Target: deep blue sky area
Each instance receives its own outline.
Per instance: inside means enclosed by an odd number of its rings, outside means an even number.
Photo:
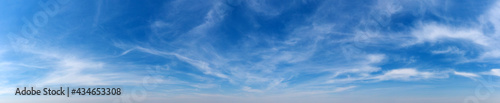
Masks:
[[[494,0],[471,1],[467,0],[308,0],[108,0],[87,0],[83,1],[67,0],[6,0],[0,2],[0,102],[89,102],[141,103],[145,102],[202,103],[329,103],[333,102],[352,103],[498,103],[500,80],[500,1]],[[39,88],[60,86],[69,87],[123,87],[123,96],[75,96],[71,97],[43,96],[26,97],[13,95],[18,87],[34,87]]]

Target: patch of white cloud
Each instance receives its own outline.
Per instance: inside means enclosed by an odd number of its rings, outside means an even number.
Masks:
[[[380,10],[378,11],[382,12],[379,14],[388,15],[386,16],[391,16],[391,15],[396,13],[402,10],[403,8],[403,6],[399,4],[399,1],[395,0],[378,0],[376,6],[374,7]]]
[[[100,63],[85,62],[80,60],[74,59],[64,59],[55,64],[57,65],[57,69],[53,72],[49,74],[45,78],[39,85],[43,86],[48,85],[68,84],[85,85],[105,85],[111,83],[102,81],[103,76],[101,75],[89,74],[84,74],[81,72],[85,69],[98,69],[102,68],[104,64]]]
[[[121,56],[125,55],[134,50],[136,49],[134,48],[130,48],[132,49],[129,49],[121,53],[119,56]]]
[[[416,37],[417,39],[416,43],[431,42],[433,43],[444,39],[458,39],[465,40],[484,46],[489,46],[493,41],[488,37],[483,34],[480,30],[476,28],[458,27],[453,27],[445,25],[434,23],[427,23],[429,24],[424,24],[420,25],[417,29],[412,32],[412,35]]]
[[[345,87],[340,87],[336,88],[333,92],[341,92],[352,89],[356,88],[358,86],[349,86]]]
[[[381,68],[373,65],[383,62],[384,59],[386,58],[384,54],[369,54],[367,55],[366,55],[364,60],[360,60],[359,63],[354,64],[354,66],[350,67],[346,67],[348,68],[344,69],[336,71],[336,74],[349,73],[367,73],[376,72],[380,70]]]
[[[328,78],[328,80],[324,83],[346,83],[358,81],[367,79],[371,77],[373,72],[377,72],[381,70],[381,68],[376,66],[376,64],[382,63],[386,57],[384,54],[367,54],[369,55],[365,55],[364,60],[361,60],[357,62],[359,63],[354,63],[352,66],[344,67],[341,69],[334,69],[332,72],[334,73],[332,77]],[[339,77],[341,75],[347,75],[348,77],[346,78],[338,79],[338,75]]]
[[[205,74],[210,75],[211,75],[222,78],[226,79],[230,79],[228,76],[220,72],[215,70],[216,69],[211,68],[209,63],[203,61],[197,60],[192,59],[181,55],[176,53],[166,52],[159,51],[157,50],[140,47],[137,47],[138,50],[144,52],[156,55],[163,56],[174,56],[179,59],[192,65],[196,67]]]
[[[46,72],[32,71],[37,72],[36,75],[41,75],[41,77],[31,77],[26,79],[37,79],[34,81],[30,82],[30,85],[43,86],[66,85],[84,85],[88,86],[105,85],[139,85],[141,80],[136,77],[139,75],[135,74],[126,73],[119,71],[117,73],[117,68],[113,67],[121,67],[104,62],[93,60],[94,57],[89,57],[83,58],[80,52],[74,52],[69,53],[66,49],[62,49],[55,46],[48,46],[48,44],[39,40],[35,39],[30,40],[30,42],[22,42],[27,39],[19,36],[11,36],[10,38],[12,47],[17,52],[24,54],[29,54],[30,57],[25,58],[35,58],[33,59],[28,59],[31,61],[15,61],[18,62],[23,62],[21,63],[12,63],[12,65],[21,66],[15,69],[32,68],[41,68],[46,69]],[[32,63],[33,60],[42,61],[36,64],[23,64],[26,63]],[[25,80],[21,80],[17,83],[23,84]],[[22,75],[20,74],[14,74],[17,75]]]
[[[399,81],[415,81],[419,80],[436,79],[441,79],[448,78],[449,76],[447,71],[437,72],[420,71],[414,68],[398,68],[400,69],[395,69],[386,71],[381,74],[374,74],[376,71],[361,73],[359,74],[363,74],[365,75],[357,76],[349,76],[346,78],[333,78],[325,82],[326,83],[348,83],[364,81],[371,82],[376,82],[392,80]]]
[[[215,2],[213,6],[208,12],[205,16],[204,18],[204,22],[196,27],[190,30],[188,34],[199,35],[197,36],[204,35],[205,35],[207,31],[219,22],[223,20],[226,14],[226,7],[224,3],[220,2]]]
[[[472,78],[481,77],[479,75],[472,73],[464,72],[460,72],[455,71],[453,72],[456,76],[457,75],[465,77]]]
[[[415,29],[410,33],[417,39],[409,43],[410,45],[427,42],[433,43],[437,43],[441,41],[452,40],[461,40],[471,42],[469,43],[474,44],[481,49],[478,57],[467,60],[464,62],[472,62],[476,61],[481,62],[496,62],[500,57],[500,48],[495,44],[499,44],[500,36],[499,32],[500,30],[500,20],[498,20],[500,13],[496,12],[500,9],[500,2],[497,2],[492,5],[490,9],[485,12],[477,18],[480,23],[475,23],[469,26],[455,26],[439,23],[428,22],[417,25]],[[448,53],[461,53],[466,52],[460,50],[457,48],[449,48],[446,50],[431,51],[435,54]],[[493,27],[493,32],[489,32],[484,28],[489,29],[489,27]]]
[[[500,69],[491,69],[490,72],[486,73],[486,74],[490,75],[499,76],[500,78]]]
[[[400,69],[396,69],[386,72],[382,75],[376,76],[373,78],[380,80],[402,80],[406,81],[411,80],[432,79],[439,78],[448,78],[448,75],[444,73],[438,73],[422,71],[419,71],[414,68],[402,68]]]
[[[368,59],[367,64],[378,63],[382,62],[383,59],[384,61],[385,55],[383,54],[371,54],[373,55],[368,55],[367,57]]]
[[[431,53],[436,54],[456,54],[461,55],[465,54],[465,51],[459,49],[459,48],[453,46],[451,47],[446,48],[448,49],[441,50],[437,50],[431,51]]]
[[[242,89],[243,91],[250,92],[254,92],[259,93],[264,92],[262,90],[254,89],[250,87],[246,86],[245,85]]]
[[[375,6],[374,6],[372,11],[371,11],[374,16],[373,15],[373,20],[375,21],[367,21],[370,22],[376,22],[381,24],[384,25],[388,22],[389,22],[392,15],[397,13],[403,10],[403,6],[401,5],[399,0],[377,0]]]
[[[487,51],[482,54],[481,55],[478,59],[493,59],[500,58],[500,48],[498,49],[495,48],[494,50]]]
[[[500,20],[498,18],[500,17],[500,13],[498,12],[500,9],[500,2],[497,1],[496,3],[492,5],[490,9],[485,12],[486,13],[480,16],[482,17],[478,18],[482,25],[480,26],[487,26],[488,22],[489,23],[493,24],[493,26],[495,30],[495,34],[492,36],[498,38],[500,35]]]

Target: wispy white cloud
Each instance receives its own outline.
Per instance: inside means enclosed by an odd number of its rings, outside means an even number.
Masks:
[[[38,73],[41,77],[32,77],[26,79],[38,79],[30,84],[41,86],[64,85],[138,85],[141,80],[137,78],[137,74],[133,74],[121,72],[117,72],[115,65],[107,63],[106,61],[101,61],[92,59],[93,57],[86,56],[86,58],[82,57],[83,53],[78,52],[74,52],[69,53],[67,49],[62,49],[58,47],[54,46],[47,46],[47,44],[34,39],[29,42],[21,42],[27,39],[17,36],[13,36],[9,39],[12,41],[11,43],[16,52],[29,55],[37,61],[44,61],[36,64],[22,64],[25,63],[31,63],[31,61],[15,61],[18,62],[23,62],[21,63],[12,63],[13,65],[20,66],[26,68],[41,68],[48,70],[44,72],[33,71]]]
[[[259,93],[264,92],[262,90],[254,89],[250,87],[246,86],[245,85],[242,89],[243,91],[250,92],[254,92]]]
[[[500,48],[494,44],[499,44],[499,38],[498,38],[500,34],[497,32],[495,32],[500,30],[500,21],[496,18],[498,18],[500,13],[496,12],[500,7],[500,2],[496,2],[485,12],[476,19],[480,22],[470,25],[463,26],[459,25],[449,25],[442,23],[431,22],[427,22],[421,23],[414,28],[411,33],[416,39],[416,40],[409,43],[410,45],[427,42],[434,43],[439,43],[440,41],[453,40],[458,40],[467,41],[471,44],[476,45],[480,50],[480,55],[475,58],[470,58],[459,62],[472,62],[476,61],[481,62],[498,62],[497,59],[500,58]],[[435,54],[450,53],[462,54],[466,52],[454,47],[443,50],[431,51]],[[488,32],[489,27],[492,27],[494,32]]]
[[[379,67],[375,66],[376,64],[381,63],[386,59],[386,56],[383,54],[368,54],[370,55],[366,55],[364,59],[359,61],[353,65],[339,70],[333,70],[334,74],[331,78],[331,79],[332,80],[329,80],[325,83],[341,83],[359,81],[359,80],[368,79],[371,75],[372,77],[371,73],[380,71],[382,69]],[[347,78],[339,79],[333,79],[332,78],[336,78],[341,75],[348,75],[348,77]]]
[[[485,73],[485,74],[490,75],[499,76],[500,78],[500,69],[491,69],[490,72]]]
[[[121,53],[119,56],[121,56],[125,55],[134,50],[136,49],[134,48],[130,48],[132,49],[129,49]]]
[[[93,73],[90,71],[107,71],[101,69],[106,69],[105,63],[99,62],[95,62],[72,58],[67,58],[60,61],[59,60],[56,64],[54,72],[48,73],[48,75],[37,84],[42,86],[49,85],[58,85],[62,84],[75,85],[88,85],[92,86],[99,85],[109,85],[128,84],[135,85],[140,84],[142,80],[135,75],[110,71],[102,73]]]
[[[456,47],[448,47],[447,49],[443,50],[437,50],[431,51],[431,53],[436,54],[455,54],[462,55],[466,52],[464,51],[463,51]]]
[[[483,27],[488,27],[488,24],[492,24],[494,28],[495,31],[493,37],[498,37],[499,34],[500,36],[500,32],[498,32],[500,29],[500,20],[497,19],[500,17],[500,13],[497,11],[500,10],[500,1],[495,1],[497,2],[493,4],[490,9],[485,11],[485,13],[480,16],[479,19],[479,20],[481,24],[480,26]]]
[[[414,68],[403,68],[399,69],[396,69],[386,72],[382,75],[380,75],[373,78],[375,78],[379,80],[406,80],[404,81],[413,80],[427,79],[440,78],[448,78],[448,75],[445,73],[435,73],[431,72],[419,71]]]
[[[352,89],[356,88],[358,86],[350,86],[346,87],[340,87],[336,88],[333,92],[340,92]]]
[[[493,41],[488,37],[483,34],[478,28],[458,27],[454,27],[435,23],[427,23],[429,24],[424,24],[420,25],[420,27],[412,32],[412,36],[413,34],[417,39],[418,40],[414,43],[430,42],[434,42],[433,43],[443,39],[458,39],[467,40],[476,44],[478,44],[484,46],[489,46]]]
[[[162,56],[174,56],[179,59],[190,64],[194,66],[198,69],[204,73],[208,75],[212,75],[218,77],[226,79],[230,79],[227,75],[220,72],[210,67],[210,64],[206,62],[198,60],[195,60],[181,55],[176,53],[166,52],[159,51],[157,50],[140,47],[136,47],[138,50],[143,52],[152,54]]]
[[[403,1],[395,0],[377,0],[376,3],[371,11],[372,16],[373,20],[370,20],[364,21],[369,23],[371,22],[375,22],[380,24],[385,25],[391,20],[391,16],[397,13],[402,11],[404,6],[399,3]]]
[[[364,75],[358,76],[349,76],[345,78],[334,78],[330,80],[329,80],[325,83],[350,83],[360,81],[364,81],[377,82],[390,80],[407,81],[425,80],[428,79],[439,79],[448,78],[449,76],[447,71],[438,72],[434,72],[420,71],[414,68],[398,68],[400,69],[395,69],[386,71],[382,74],[377,75],[373,74],[375,71],[364,73]]]
[[[377,6],[376,4],[375,8],[379,9],[381,13],[379,14],[383,14],[389,16],[402,10],[403,6],[399,4],[399,1],[395,0],[377,0]]]
[[[482,61],[484,59],[495,59],[500,58],[500,49],[492,48],[494,50],[487,51],[480,55],[480,58],[479,56],[478,61]]]
[[[461,72],[454,71],[453,73],[456,75],[462,76],[470,78],[475,78],[480,76],[478,75],[473,73]]]
[[[188,34],[193,35],[202,36],[206,34],[207,30],[214,26],[219,22],[223,20],[226,14],[226,6],[224,3],[220,2],[214,2],[214,4],[213,6],[208,12],[205,16],[204,18],[204,22],[196,27],[192,29],[188,32]]]

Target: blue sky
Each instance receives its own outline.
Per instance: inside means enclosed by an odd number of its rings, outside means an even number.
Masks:
[[[0,101],[11,102],[27,102],[31,101],[50,102],[78,102],[82,100],[89,100],[97,102],[167,102],[184,103],[201,102],[218,103],[223,102],[236,103],[263,102],[267,103],[284,102],[300,103],[309,102],[329,103],[333,102],[356,103],[368,102],[381,103],[393,102],[420,103],[464,102],[471,103],[499,103],[500,66],[500,1],[490,0],[473,1],[461,0],[304,0],[281,1],[277,0],[221,0],[109,1],[88,0],[84,1],[58,0],[22,1],[14,0],[0,1]],[[121,96],[80,96],[66,97],[38,96],[34,97],[14,96],[15,88],[24,87],[121,87],[126,92]]]

